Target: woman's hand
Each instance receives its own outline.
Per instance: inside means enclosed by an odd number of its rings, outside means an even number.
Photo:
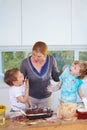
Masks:
[[[47,87],[47,91],[52,92],[53,92],[59,89],[61,85],[61,82],[58,82],[56,86],[50,85]]]

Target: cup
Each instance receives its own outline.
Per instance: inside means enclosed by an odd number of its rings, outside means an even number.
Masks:
[[[5,124],[5,112],[4,110],[1,114],[0,112],[0,124],[1,126]]]

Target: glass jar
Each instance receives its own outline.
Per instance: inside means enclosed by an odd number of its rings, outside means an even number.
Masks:
[[[4,111],[0,113],[0,125],[4,125],[5,123],[5,111]]]
[[[76,118],[76,112],[77,104],[75,103],[67,103],[61,102],[59,108],[59,112],[61,120],[62,119],[69,120],[74,118],[75,116]]]

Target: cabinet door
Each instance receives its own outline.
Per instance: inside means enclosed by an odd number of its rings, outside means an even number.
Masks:
[[[72,44],[79,44],[77,45],[82,44],[87,45],[87,0],[72,0]]]
[[[8,46],[13,45],[11,46],[16,45],[21,45],[21,0],[0,0],[0,46]]]
[[[6,113],[10,111],[11,107],[10,109],[10,105],[9,94],[9,88],[4,86],[8,86],[3,83],[2,85],[0,82],[0,104],[6,105],[8,109],[7,108]]]
[[[22,45],[31,45],[35,42],[39,40],[45,41],[48,45],[52,45],[71,44],[71,0],[30,0],[22,0]]]

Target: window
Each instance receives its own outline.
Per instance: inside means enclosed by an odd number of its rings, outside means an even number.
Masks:
[[[14,67],[18,67],[19,69],[21,61],[26,57],[26,52],[20,52],[22,51],[18,52],[2,52],[2,59],[3,73],[5,72],[5,71]]]
[[[24,58],[28,57],[31,53],[32,52],[24,51],[2,51],[0,54],[0,81],[2,81],[3,77],[5,71],[9,69],[14,67],[18,67],[19,69],[20,65],[20,64]],[[87,62],[87,51],[83,51],[69,50],[59,50],[61,51],[57,50],[59,51],[55,50],[57,51],[52,50],[52,52],[50,49],[49,54],[54,56],[57,62],[58,67],[59,71],[65,64],[71,64],[73,62],[74,58],[81,60],[86,60]]]
[[[85,52],[81,52],[80,50],[79,55],[79,59],[82,60],[87,61],[87,51]]]
[[[3,73],[7,70],[14,67],[18,67],[19,69],[21,61],[29,55],[30,53],[29,54],[26,52],[20,51],[16,52],[18,51],[14,52],[2,52],[2,62],[3,72],[2,70]],[[54,56],[56,59],[58,66],[59,69],[61,69],[61,67],[65,64],[71,64],[74,58],[74,51],[49,51],[49,54]]]
[[[55,58],[57,62],[58,67],[59,71],[65,64],[71,64],[74,59],[74,51],[50,51],[49,54],[53,55]]]

